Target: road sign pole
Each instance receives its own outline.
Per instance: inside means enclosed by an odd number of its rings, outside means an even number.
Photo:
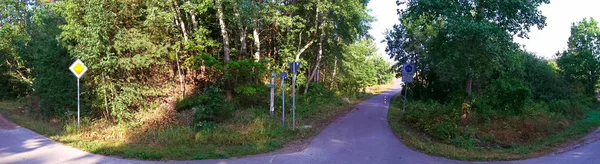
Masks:
[[[292,121],[292,129],[295,130],[295,116],[296,102],[295,91],[295,87],[297,75],[297,71],[299,67],[300,62],[290,62],[287,64],[289,64],[293,74],[292,85],[292,116],[293,114]]]
[[[77,110],[78,108],[77,117],[77,127],[79,133],[80,130],[80,85],[79,78],[77,78]]]
[[[271,79],[271,83],[269,87],[270,87],[270,113],[271,117],[274,117],[274,88],[275,88],[274,85],[274,79],[276,75],[273,71],[272,73]]]
[[[405,84],[405,91],[403,104],[402,115],[404,115],[405,111],[406,103],[407,99],[406,94],[408,89],[407,84],[406,82]]]
[[[282,91],[282,125],[285,129],[285,89],[284,84],[286,83],[284,83],[286,76],[287,78],[287,73],[285,72],[281,72],[280,75],[281,79]]]
[[[404,115],[406,106],[407,97],[407,93],[408,89],[407,84],[412,82],[413,81],[413,77],[416,70],[416,68],[414,64],[404,63],[402,67],[402,80],[405,85],[404,88],[405,89],[403,106],[402,111],[402,116]]]
[[[292,91],[292,110],[293,116],[292,125],[292,129],[295,130],[295,110],[296,106],[295,89],[296,76],[296,72],[293,73]]]
[[[77,77],[77,130],[79,133],[80,129],[80,78],[84,75],[88,68],[85,65],[80,59],[77,59],[69,68],[73,74]]]
[[[282,83],[282,126],[285,127],[285,93],[284,95],[285,90],[284,87],[285,89],[284,85],[284,81],[283,77],[281,81]]]

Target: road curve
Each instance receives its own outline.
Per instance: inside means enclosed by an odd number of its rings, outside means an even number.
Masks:
[[[395,87],[358,105],[358,109],[335,121],[314,138],[306,149],[300,152],[285,154],[234,159],[212,160],[177,161],[143,161],[98,155],[86,152],[67,146],[63,145],[22,127],[10,130],[0,130],[0,163],[72,163],[76,164],[99,163],[170,163],[177,164],[181,163],[218,164],[303,164],[362,164],[373,163],[380,164],[391,163],[395,164],[406,163],[410,164],[447,163],[492,163],[496,164],[513,163],[541,163],[545,164],[562,163],[577,164],[600,163],[600,142],[595,142],[568,152],[526,160],[518,161],[492,162],[468,162],[452,160],[439,157],[430,156],[411,149],[407,147],[397,139],[388,125],[387,118],[388,105],[391,97],[400,91],[399,85],[395,85]]]

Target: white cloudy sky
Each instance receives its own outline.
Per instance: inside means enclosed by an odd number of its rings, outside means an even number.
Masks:
[[[548,59],[553,58],[556,52],[564,50],[567,45],[567,41],[570,34],[570,27],[573,22],[579,21],[586,17],[592,17],[597,20],[600,20],[600,0],[551,0],[551,3],[540,6],[540,9],[547,18],[546,22],[547,26],[542,30],[538,30],[537,27],[532,28],[532,32],[529,33],[531,39],[522,39],[515,37],[516,42],[524,45],[527,51],[533,52],[540,56]],[[394,24],[398,22],[398,17],[396,13],[397,6],[395,5],[396,0],[371,0],[368,6],[372,14],[377,20],[371,24],[372,28],[369,32],[376,40],[379,53],[385,54],[385,43],[380,43],[384,38],[383,32],[387,29],[390,29]]]

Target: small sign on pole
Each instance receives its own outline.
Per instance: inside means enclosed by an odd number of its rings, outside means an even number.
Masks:
[[[410,64],[406,63],[404,65],[403,63],[402,74],[402,81],[404,82],[405,86],[404,85],[405,90],[403,106],[402,111],[402,116],[405,112],[406,103],[407,99],[406,97],[407,91],[408,89],[407,84],[412,82],[413,80],[414,74],[416,70],[416,68],[414,64]]]
[[[274,115],[274,87],[275,89],[274,78],[276,77],[276,73],[272,72],[271,77],[271,82],[268,86],[270,89],[270,114],[272,118]]]
[[[297,74],[297,70],[299,69],[300,62],[291,62],[287,63],[289,64],[293,74],[292,85],[292,111],[293,115],[292,124],[292,129],[295,129],[295,111],[296,107],[295,88]]]
[[[407,64],[403,64],[402,75],[402,81],[405,83],[411,83],[413,80],[414,74],[416,70],[416,68],[414,64],[410,64],[406,63]]]
[[[282,89],[282,126],[285,127],[285,91],[284,82],[287,77],[287,73],[285,72],[281,72],[280,74]]]
[[[77,59],[69,68],[73,74],[77,77],[77,110],[78,108],[77,115],[77,128],[79,132],[80,126],[80,84],[79,79],[86,73],[88,69],[83,62],[79,59]]]

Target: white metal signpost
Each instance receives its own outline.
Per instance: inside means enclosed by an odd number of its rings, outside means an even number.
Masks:
[[[280,74],[282,90],[282,125],[285,129],[285,86],[284,88],[285,82],[284,84],[286,77],[287,79],[287,72],[281,72]]]
[[[300,62],[290,62],[287,64],[289,64],[293,74],[292,85],[292,114],[292,129],[295,130],[295,114],[296,104],[295,89],[297,73],[298,68],[299,70]]]
[[[77,59],[69,68],[73,74],[77,77],[77,107],[78,111],[77,114],[77,128],[79,132],[80,124],[80,85],[79,80],[85,73],[88,69],[80,59]]]
[[[270,89],[270,113],[271,117],[274,117],[274,88],[275,88],[274,79],[276,76],[276,75],[273,71],[271,77],[271,82],[268,86]]]
[[[404,103],[403,104],[402,115],[404,114],[406,105],[406,101],[407,101],[406,97],[407,89],[408,91],[407,83],[411,83],[413,81],[413,77],[416,70],[416,68],[414,64],[410,64],[406,63],[404,65],[403,63],[402,74],[402,80],[405,85]]]

